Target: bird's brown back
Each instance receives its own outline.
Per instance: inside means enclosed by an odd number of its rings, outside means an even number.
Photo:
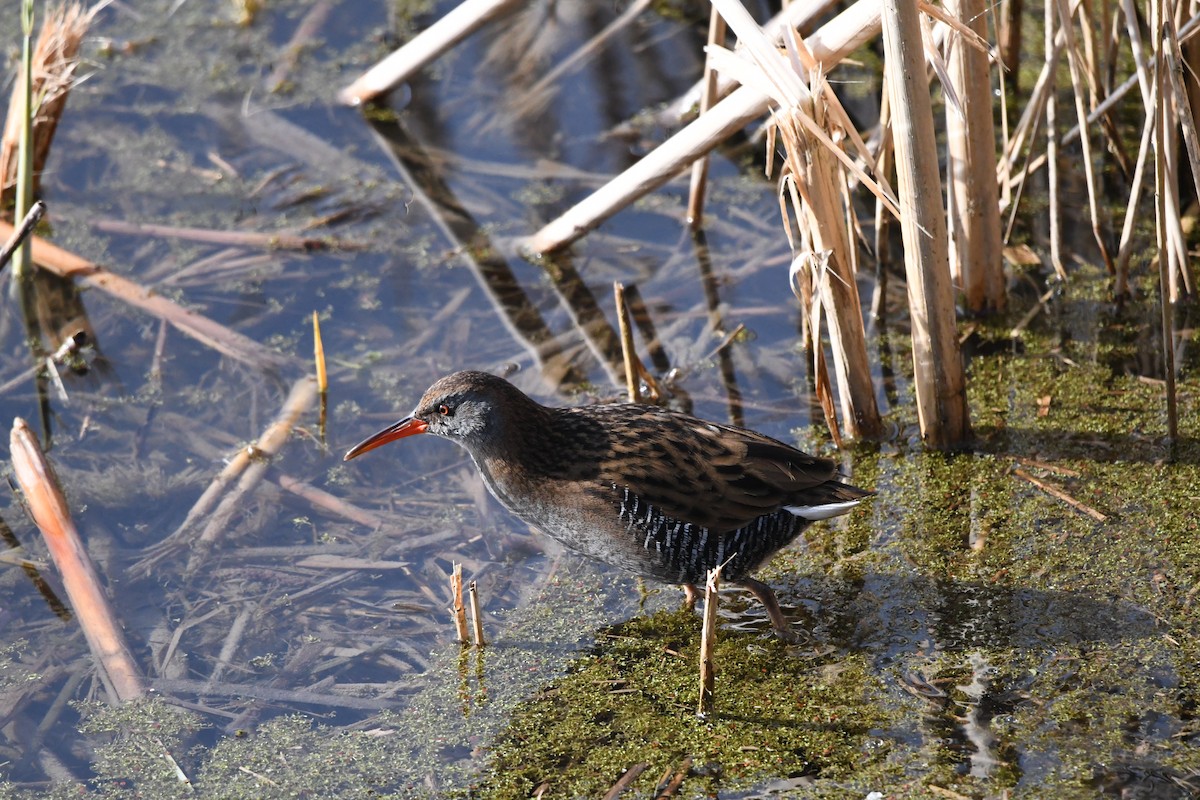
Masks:
[[[812,505],[856,499],[871,493],[835,481],[836,465],[832,460],[808,455],[777,440],[746,429],[713,423],[657,407],[626,404],[547,409],[546,423],[521,450],[527,479],[557,486],[559,491],[610,501],[615,488],[635,487],[639,497],[668,516],[719,532],[736,530],[787,505]]]

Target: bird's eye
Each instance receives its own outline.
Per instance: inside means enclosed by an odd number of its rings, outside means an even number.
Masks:
[[[444,404],[440,404],[437,409],[438,413],[443,416],[452,416],[452,409],[448,405]]]

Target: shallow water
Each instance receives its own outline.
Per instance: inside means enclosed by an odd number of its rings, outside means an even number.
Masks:
[[[333,90],[386,51],[386,9],[361,2],[335,9],[276,94],[263,90],[299,20],[318,5],[263,9],[250,27],[232,26],[228,6],[197,3],[102,11],[95,32],[134,46],[91,63],[96,73],[71,95],[45,186],[55,241],[273,348],[284,365],[273,371],[226,356],[94,290],[83,296],[99,345],[88,376],[64,378],[70,401],[54,400],[52,459],[150,686],[190,714],[53,705],[53,699],[103,700],[75,622],[59,615],[18,567],[0,571],[6,638],[6,760],[0,794],[75,791],[67,777],[111,796],[182,794],[160,751],[169,748],[199,790],[212,796],[438,794],[598,796],[633,764],[650,764],[631,791],[648,796],[658,776],[692,758],[683,793],[925,796],[933,787],[962,794],[1186,796],[1196,782],[1195,418],[1185,361],[1184,438],[1168,459],[1157,387],[1150,303],[1117,312],[1090,270],[1040,318],[1021,349],[1006,340],[1007,323],[980,325],[970,371],[977,451],[949,458],[920,452],[910,408],[904,315],[893,302],[888,331],[870,331],[881,402],[895,433],[880,448],[854,447],[838,458],[877,498],[847,521],[816,529],[763,572],[808,640],[791,649],[768,635],[762,610],[727,592],[717,714],[703,722],[693,718],[695,617],[677,612],[678,594],[667,587],[643,599],[634,581],[582,562],[514,522],[486,493],[462,451],[443,441],[409,440],[343,465],[345,448],[408,411],[431,380],[456,368],[513,369],[515,383],[547,403],[619,397],[611,282],[637,286],[660,344],[654,370],[680,369],[675,401],[702,416],[737,422],[833,456],[811,396],[774,190],[740,148],[716,157],[703,244],[681,225],[686,187],[678,181],[616,217],[555,263],[533,264],[516,255],[516,242],[645,151],[663,131],[619,128],[695,80],[703,24],[649,12],[543,97],[526,90],[620,10],[572,2],[530,8],[431,66],[371,122],[332,103]],[[311,367],[311,312],[320,314],[331,383],[325,441],[312,405],[260,483],[235,502],[210,551],[196,549],[197,528],[168,541],[227,459],[264,430]],[[106,220],[262,232],[303,230],[332,244],[316,251],[221,245],[116,230]],[[489,648],[460,653],[446,609],[452,561],[479,587]],[[12,496],[1,514],[30,557],[45,560],[39,537]],[[1106,513],[1100,524],[1013,474],[1021,467]],[[0,345],[0,380],[28,369],[22,336],[10,330]],[[31,384],[0,395],[0,414],[37,419]],[[62,593],[52,569],[40,570],[51,592]],[[41,755],[24,750],[40,724]]]

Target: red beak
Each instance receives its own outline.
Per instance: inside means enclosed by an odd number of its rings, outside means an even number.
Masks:
[[[344,456],[343,460],[347,461],[392,441],[414,435],[425,433],[428,427],[427,423],[414,417],[407,417],[388,427],[370,436],[350,449]]]

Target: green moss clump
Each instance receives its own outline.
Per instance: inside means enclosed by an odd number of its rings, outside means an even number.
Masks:
[[[555,797],[596,796],[607,790],[626,769],[642,762],[649,766],[633,785],[647,793],[664,772],[678,770],[687,756],[707,787],[746,786],[771,778],[817,775],[837,779],[880,767],[887,757],[873,733],[893,720],[876,702],[881,687],[863,655],[832,654],[800,658],[782,641],[729,632],[718,636],[716,709],[708,718],[697,718],[699,621],[691,613],[660,613],[621,624],[605,632],[593,653],[577,661],[571,672],[517,710],[509,727],[492,748],[488,775],[475,790],[488,797],[528,797],[544,782]]]

